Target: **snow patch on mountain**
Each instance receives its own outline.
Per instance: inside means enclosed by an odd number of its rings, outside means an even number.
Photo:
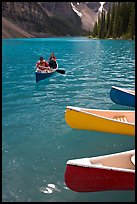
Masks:
[[[82,17],[82,13],[79,12],[73,4],[71,1],[71,5],[74,12],[76,12],[76,14],[80,17]]]
[[[102,12],[103,6],[105,2],[99,2],[101,6],[100,7],[98,11]]]

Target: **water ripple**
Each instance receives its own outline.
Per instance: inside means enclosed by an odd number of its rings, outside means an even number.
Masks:
[[[71,201],[81,202],[81,199],[94,202],[98,200],[113,201],[118,201],[122,197],[120,193],[116,192],[116,196],[111,192],[106,192],[95,194],[77,194],[66,187],[64,183],[64,170],[67,159],[75,158],[88,157],[92,155],[107,153],[129,149],[134,147],[134,139],[130,137],[126,137],[89,131],[73,130],[67,125],[64,117],[66,106],[68,105],[102,109],[131,109],[128,107],[119,106],[111,101],[109,95],[111,86],[113,85],[131,89],[135,89],[135,45],[134,41],[118,40],[93,40],[85,38],[51,38],[47,39],[12,39],[3,41],[2,80],[2,151],[3,154],[2,163],[3,190],[2,195],[4,202],[32,202]],[[50,53],[53,49],[57,56],[59,67],[67,72],[63,75],[58,73],[47,79],[36,83],[35,79],[34,66],[40,55],[42,55],[47,59],[47,53]],[[124,202],[133,200],[131,192],[124,192],[123,200]]]

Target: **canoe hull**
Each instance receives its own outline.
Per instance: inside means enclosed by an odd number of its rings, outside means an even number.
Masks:
[[[55,73],[55,71],[50,73],[36,72],[38,71],[35,72],[36,76],[36,82],[38,82],[47,78],[51,76]]]
[[[69,188],[72,190],[79,192],[92,192],[112,190],[134,190],[135,188],[135,149],[131,150],[130,150],[122,152],[104,155],[95,156],[93,157],[76,159],[68,160],[66,164],[66,168],[64,176],[64,179],[67,186]]]
[[[78,111],[74,108],[67,106],[65,113],[65,118],[66,122],[70,127],[75,129],[90,130],[94,131],[111,133],[116,134],[121,134],[133,136],[135,135],[135,125],[133,124],[126,123],[122,123],[117,121],[106,119],[102,117],[98,117],[97,115],[88,114],[84,112]]]
[[[130,93],[131,92],[127,92],[130,90],[122,89],[115,87],[112,86],[110,92],[110,98],[114,103],[127,106],[135,107],[135,95]]]
[[[68,188],[69,188],[74,191],[79,192],[92,192],[112,190],[134,190],[135,188],[135,173],[131,172],[125,172],[113,170],[108,170],[99,168],[95,168],[83,167],[79,166],[67,165],[65,173],[65,182]]]

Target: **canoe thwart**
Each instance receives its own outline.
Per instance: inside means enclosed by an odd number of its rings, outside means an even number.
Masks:
[[[115,117],[112,119],[123,122],[128,122],[125,116],[116,116],[118,117]]]
[[[132,155],[131,157],[131,161],[133,164],[134,166],[135,164],[135,155]]]

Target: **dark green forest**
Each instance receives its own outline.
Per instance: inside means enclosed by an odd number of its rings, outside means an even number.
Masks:
[[[119,39],[135,39],[135,2],[113,2],[112,6],[110,8],[110,5],[107,14],[106,11],[103,9],[101,13],[98,14],[98,20],[95,24],[93,28],[93,30],[90,37],[104,39],[108,38]]]

